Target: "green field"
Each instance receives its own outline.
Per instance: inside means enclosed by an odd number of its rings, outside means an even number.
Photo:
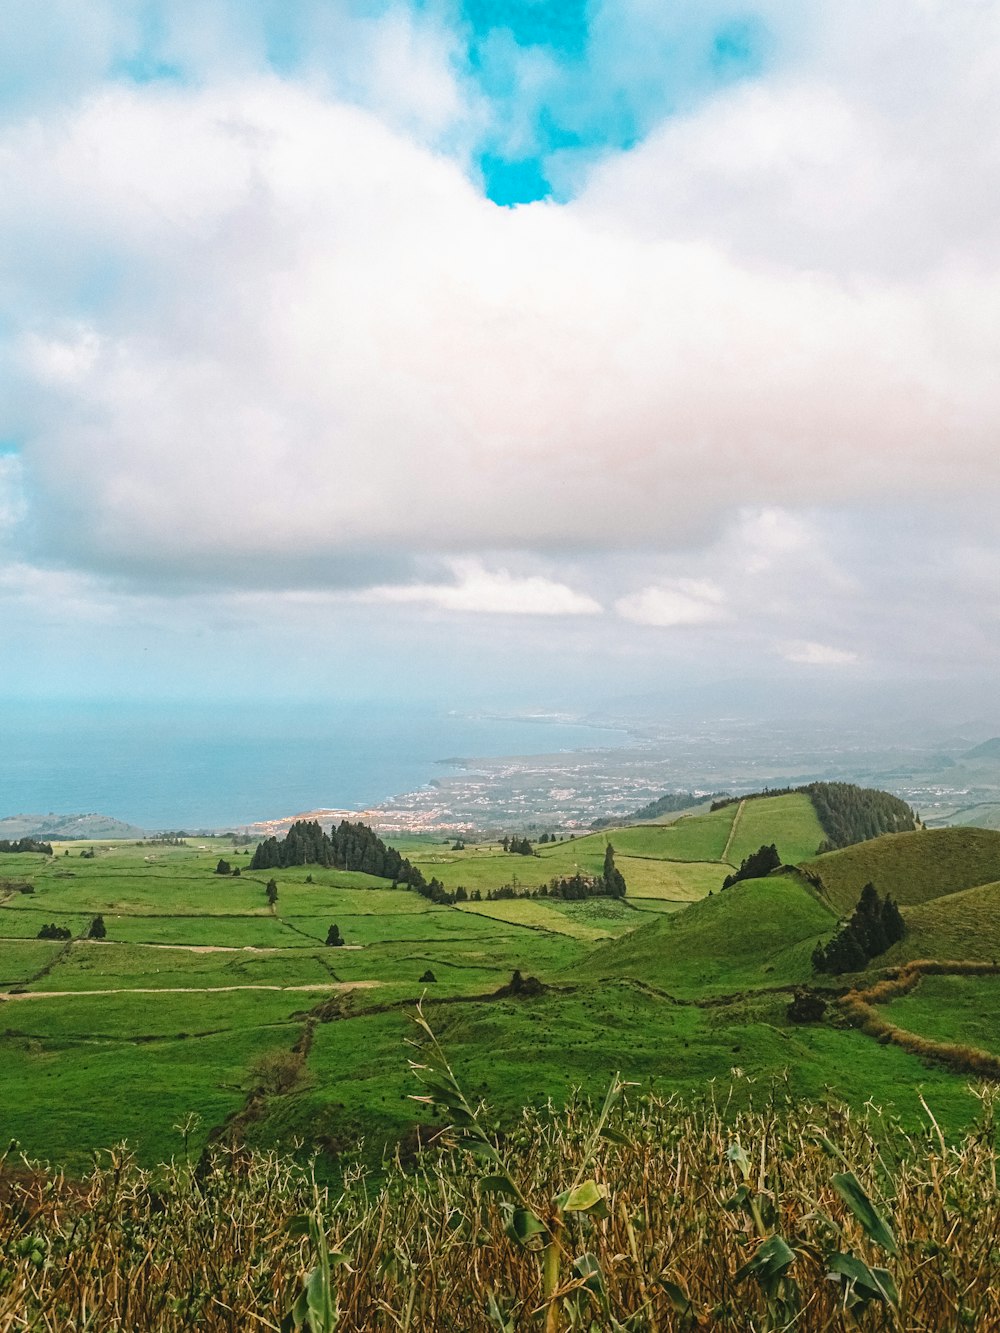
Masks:
[[[894,1001],[884,1010],[892,1022],[905,1029],[939,1042],[973,1046],[1000,1055],[1000,977],[929,976],[923,978],[915,991]]]
[[[829,900],[842,914],[852,910],[865,883],[871,881],[880,893],[892,896],[901,906],[913,906],[984,883],[1000,881],[1000,833],[989,830],[957,827],[885,835],[872,841],[851,846],[802,863],[804,869],[820,877]]]
[[[965,1125],[976,1105],[961,1079],[830,1022],[796,1028],[784,1014],[793,986],[817,984],[810,957],[869,878],[904,902],[908,934],[877,966],[911,957],[991,958],[1000,953],[1000,834],[958,829],[896,835],[809,861],[823,889],[788,871],[719,891],[730,868],[763,843],[775,842],[785,863],[814,850],[821,835],[807,799],[798,794],[752,800],[658,824],[618,829],[542,845],[534,857],[504,853],[496,844],[459,850],[417,839],[408,849],[427,876],[483,893],[483,900],[442,906],[371,876],[305,867],[273,872],[279,893],[272,909],[264,892],[271,873],[214,874],[219,856],[245,868],[250,856],[221,839],[177,848],[95,843],[96,855],[12,856],[0,865],[0,1137],[18,1138],[28,1153],[81,1168],[93,1150],[127,1137],[150,1163],[179,1150],[178,1125],[195,1112],[194,1146],[251,1100],[255,1110],[240,1132],[259,1145],[317,1144],[329,1165],[341,1148],[363,1137],[373,1161],[417,1120],[406,1062],[413,1006],[421,995],[468,1091],[512,1115],[523,1103],[563,1099],[577,1087],[598,1094],[616,1069],[645,1088],[701,1094],[716,1084],[739,1100],[776,1078],[796,1095],[880,1100],[916,1124],[921,1088],[944,1125]],[[931,979],[893,1008],[893,1020],[929,1035],[985,1043],[997,997],[981,980]],[[564,875],[600,873],[609,841],[628,885],[625,899],[485,898],[516,875],[521,889]],[[493,999],[517,969],[548,987],[533,999]],[[274,1063],[294,1066],[289,1086],[251,1095]],[[36,939],[40,926],[53,922],[74,932],[67,944]],[[98,912],[105,918],[106,940],[82,938]],[[326,933],[336,922],[348,947],[326,948]]]
[[[775,843],[783,864],[791,865],[813,856],[825,836],[808,795],[800,792],[780,796],[759,798],[741,802],[726,860],[736,865],[762,845]]]

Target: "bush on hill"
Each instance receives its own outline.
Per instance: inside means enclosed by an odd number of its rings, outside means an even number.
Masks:
[[[802,788],[810,797],[827,838],[817,851],[821,853],[893,833],[914,831],[916,826],[913,810],[902,800],[884,791],[859,787],[852,784],[817,782]]]
[[[782,865],[780,857],[774,844],[761,846],[757,851],[744,858],[738,870],[725,877],[722,886],[723,891],[741,880],[763,878]]]
[[[57,924],[47,924],[42,926],[37,935],[37,939],[47,940],[66,941],[72,939],[72,932],[69,928],[56,925]]]

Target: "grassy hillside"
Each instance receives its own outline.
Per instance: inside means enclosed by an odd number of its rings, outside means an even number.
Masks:
[[[882,895],[888,893],[903,906],[912,906],[975,886],[1000,880],[1000,833],[989,830],[952,827],[888,835],[800,863],[804,870],[820,876],[830,901],[841,914],[852,910],[865,883],[871,881]]]
[[[825,835],[809,796],[803,793],[793,793],[779,796],[759,798],[742,802],[739,806],[732,837],[725,860],[736,865],[762,845],[775,844],[784,864],[794,864],[806,857],[814,856]]]
[[[922,980],[917,990],[892,1002],[885,1011],[891,1021],[907,1030],[940,1042],[968,1045],[1000,1055],[1000,977],[929,976]]]
[[[641,930],[596,950],[577,970],[592,977],[630,976],[680,995],[786,985],[812,979],[810,954],[817,939],[828,934],[835,924],[835,914],[806,889],[794,876],[776,875],[763,880],[747,880],[690,906],[679,914],[659,917]]]
[[[910,959],[925,958],[956,960],[967,959],[986,961],[1000,960],[1000,883],[992,883],[944,896],[914,907],[902,908],[907,930],[906,936],[877,961],[881,965],[899,963]]]
[[[202,1117],[191,1141],[195,1150],[226,1117],[240,1112],[245,1134],[259,1144],[316,1143],[331,1171],[339,1149],[364,1136],[371,1161],[415,1123],[405,1064],[413,1003],[425,994],[468,1088],[513,1116],[526,1101],[563,1100],[577,1085],[598,1096],[615,1070],[653,1090],[698,1092],[736,1067],[748,1073],[733,1097],[780,1074],[795,1095],[818,1096],[833,1088],[858,1105],[870,1096],[908,1116],[921,1114],[913,1089],[933,1090],[935,1113],[948,1125],[966,1124],[973,1104],[961,1078],[827,1022],[798,1028],[787,1021],[788,987],[812,981],[812,946],[829,936],[868,878],[903,901],[910,933],[897,954],[990,958],[1000,953],[1000,835],[960,828],[891,837],[811,860],[830,889],[830,905],[793,871],[719,890],[724,874],[748,852],[773,841],[787,863],[821,836],[806,796],[795,792],[686,816],[675,823],[602,832],[539,847],[539,856],[511,856],[494,844],[458,850],[424,841],[407,850],[428,876],[486,892],[516,878],[523,888],[573,871],[600,872],[609,839],[629,889],[626,898],[573,901],[541,898],[440,905],[372,876],[304,866],[225,877],[213,873],[220,856],[246,867],[247,851],[219,838],[176,847],[98,844],[94,855],[12,856],[0,892],[0,1059],[8,1073],[0,1129],[37,1155],[82,1167],[92,1150],[129,1136],[147,1163],[171,1155],[179,1145],[174,1127],[191,1111]],[[516,969],[547,987],[534,999],[495,999]],[[67,944],[36,939],[48,922],[68,927],[76,937]],[[98,911],[108,927],[106,941],[80,939]],[[349,948],[325,948],[326,933],[336,922]],[[965,997],[954,1007],[957,1025],[974,1003]],[[279,894],[269,906],[264,886],[273,873]],[[288,1087],[272,1087],[274,1070],[289,1074]]]

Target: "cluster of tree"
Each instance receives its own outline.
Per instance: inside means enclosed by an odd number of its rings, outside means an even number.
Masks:
[[[814,971],[834,974],[857,971],[865,967],[868,961],[884,952],[905,935],[905,925],[897,904],[887,895],[882,899],[872,884],[868,883],[863,888],[857,905],[851,917],[825,946],[818,944],[811,955]]]
[[[554,843],[565,839],[565,835],[559,835],[553,832],[543,832],[538,840],[539,844]]]
[[[283,839],[271,837],[258,844],[250,863],[250,870],[264,870],[311,864],[343,870],[359,871],[417,887],[423,882],[423,875],[394,849],[387,846],[367,825],[344,820],[328,836],[317,821],[299,821],[293,824]]]
[[[183,833],[162,833],[144,840],[138,841],[134,844],[138,846],[185,846],[188,835]]]
[[[42,926],[38,933],[37,938],[44,940],[53,940],[64,941],[72,938],[72,932],[68,927],[64,927],[53,924],[47,924]]]
[[[51,844],[29,837],[25,837],[20,839],[11,841],[6,839],[0,840],[0,853],[40,853],[50,856],[54,854]]]
[[[739,869],[726,876],[722,885],[723,890],[728,889],[737,882],[748,879],[763,878],[782,865],[781,860],[775,845],[761,845],[758,850],[742,860]]]
[[[415,878],[410,881],[410,886],[430,901],[438,905],[449,905],[470,900],[481,901],[481,894],[475,890],[471,896],[464,887],[458,886],[454,891],[450,891],[435,876],[428,883],[419,871],[414,870]]]
[[[227,859],[220,858],[215,869],[214,873],[218,875],[226,875],[241,876],[241,870],[239,866],[233,867]]]
[[[912,831],[917,827],[914,812],[904,801],[884,791],[864,788],[845,783],[813,783],[802,789],[809,795],[827,839],[818,848],[820,853],[854,844],[889,833]]]
[[[603,817],[592,822],[590,826],[594,830],[626,823],[654,820],[668,814],[688,809],[709,798],[705,795],[697,795],[691,792],[678,791],[666,793],[633,812],[624,818]],[[727,802],[731,798],[725,793],[711,793],[712,799],[724,797]]]
[[[99,914],[93,918],[87,933],[87,939],[102,940],[106,938],[106,927],[102,915]]]
[[[531,842],[525,837],[521,838],[505,836],[500,844],[505,852],[527,856],[532,856],[536,854]]]

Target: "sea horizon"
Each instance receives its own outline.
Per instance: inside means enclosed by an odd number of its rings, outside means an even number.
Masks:
[[[234,828],[318,809],[364,810],[443,780],[472,760],[509,758],[628,745],[629,733],[609,724],[537,711],[506,715],[500,711],[454,710],[429,704],[315,703],[87,703],[24,703],[9,709],[0,725],[0,746],[4,755],[0,788],[0,818],[22,815],[102,814],[147,830]]]

